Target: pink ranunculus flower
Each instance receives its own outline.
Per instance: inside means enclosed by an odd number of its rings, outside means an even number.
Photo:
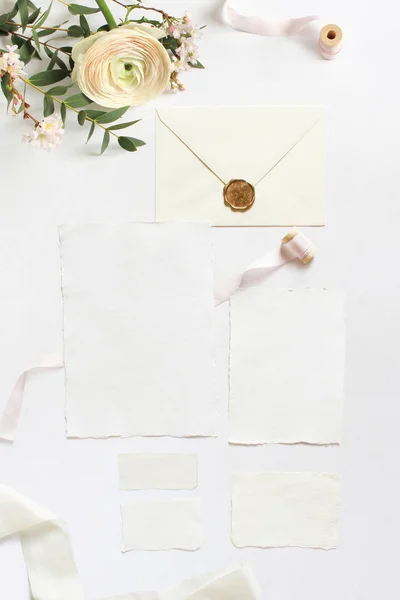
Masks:
[[[72,55],[75,65],[72,76],[83,93],[93,101],[107,108],[117,108],[125,106],[134,106],[145,103],[159,96],[165,89],[169,82],[171,71],[171,61],[167,51],[158,40],[166,34],[162,30],[143,24],[131,24],[106,32],[99,32],[78,42],[73,48]]]

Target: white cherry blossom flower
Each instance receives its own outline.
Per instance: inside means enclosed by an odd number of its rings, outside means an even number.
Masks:
[[[18,50],[18,46],[14,45],[13,46],[7,45],[6,48],[8,50],[0,55],[0,71],[5,73],[9,73],[13,81],[17,79],[21,76],[25,76],[26,74],[23,69],[25,65],[20,59],[18,52],[15,52]]]
[[[27,142],[34,147],[45,149],[57,148],[62,142],[64,133],[63,124],[60,115],[52,115],[45,118],[38,124],[34,128],[29,134],[25,134],[23,138]]]

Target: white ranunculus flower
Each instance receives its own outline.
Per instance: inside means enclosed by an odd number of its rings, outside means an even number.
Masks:
[[[73,47],[72,55],[75,65],[72,76],[83,93],[96,103],[108,108],[117,108],[125,106],[135,106],[149,101],[161,94],[169,83],[171,71],[171,61],[167,52],[158,39],[164,36],[165,32],[145,24],[131,24],[106,32],[99,32],[79,42]]]

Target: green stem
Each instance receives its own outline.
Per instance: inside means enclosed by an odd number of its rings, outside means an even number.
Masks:
[[[37,86],[28,80],[24,78],[19,76],[19,77],[23,82],[36,90],[42,94],[48,96],[54,101],[61,105],[61,104],[65,104],[66,107],[76,113],[80,113],[80,110],[77,110],[61,100],[55,97],[48,94],[41,88]],[[103,129],[108,131],[108,129],[99,123],[98,123],[93,119],[87,116],[86,116],[85,120],[88,121],[93,122],[99,127]],[[110,134],[116,137],[119,136],[112,131],[109,131]]]
[[[117,28],[117,24],[114,18],[106,1],[107,0],[95,0],[99,8],[103,14],[105,18],[107,23],[111,29]]]

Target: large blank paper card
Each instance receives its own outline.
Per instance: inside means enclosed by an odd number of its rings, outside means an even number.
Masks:
[[[60,227],[60,246],[62,265],[62,287],[64,302],[64,343],[66,378],[66,404],[67,432],[69,437],[143,436],[211,436],[216,434],[216,414],[213,333],[213,281],[211,228],[205,224],[167,223],[129,223],[118,225],[73,225]]]
[[[318,290],[281,290],[273,291],[263,284],[256,287],[238,291],[231,299],[230,397],[230,442],[239,444],[294,443],[302,442],[318,444],[339,443],[341,439],[343,414],[345,346],[344,297],[340,291]]]
[[[157,136],[156,161],[156,216],[158,221],[173,220],[205,220],[219,226],[256,226],[325,225],[325,158],[326,136],[324,110],[322,106],[265,106],[231,107],[184,107],[160,108],[157,112],[156,128]]]
[[[234,475],[232,495],[232,542],[238,547],[276,547],[297,546],[329,549],[338,546],[339,479],[336,474],[316,473],[282,473],[241,473]]]

